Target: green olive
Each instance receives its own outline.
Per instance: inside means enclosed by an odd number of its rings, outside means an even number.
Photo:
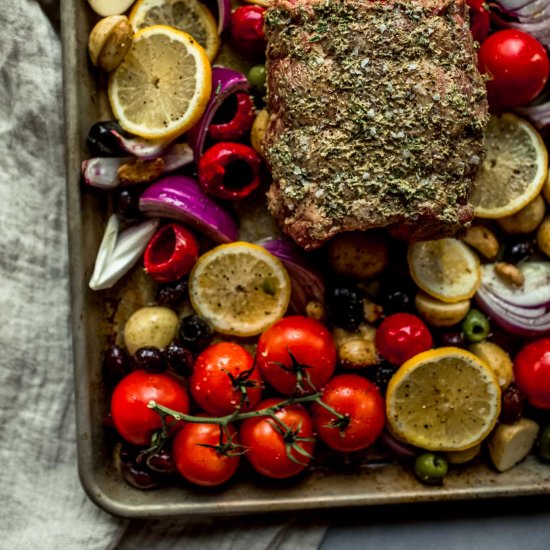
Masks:
[[[265,65],[255,65],[249,70],[248,75],[248,79],[251,85],[257,89],[261,90],[265,87],[266,79],[266,70]]]
[[[471,309],[466,316],[462,324],[462,328],[465,336],[471,343],[477,343],[486,339],[490,331],[490,324],[488,318],[478,310],[474,309]]]
[[[426,453],[419,455],[416,459],[414,468],[416,476],[419,480],[426,484],[439,484],[442,482],[448,471],[448,462],[443,458],[432,453]]]
[[[550,425],[547,425],[541,432],[539,438],[539,448],[538,452],[540,457],[550,462]]]

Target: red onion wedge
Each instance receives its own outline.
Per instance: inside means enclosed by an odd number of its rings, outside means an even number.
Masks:
[[[281,260],[288,272],[291,279],[292,292],[291,295],[291,307],[298,313],[303,313],[308,302],[312,300],[318,301],[324,304],[325,300],[325,286],[322,278],[320,274],[317,270],[313,269],[304,253],[293,243],[285,238],[268,238],[256,243],[262,246],[272,254]]]
[[[179,220],[193,227],[204,234],[217,243],[228,243],[238,240],[238,227],[232,216],[221,205],[205,194],[198,182],[189,177],[178,175],[173,175],[161,179],[149,186],[141,196],[139,204],[141,212],[149,216],[170,218]]]
[[[517,29],[525,32],[531,35],[548,48],[550,45],[550,4],[545,0],[536,0],[526,3],[521,0],[517,2],[513,0],[501,0],[492,5],[494,8],[491,13],[491,21],[497,28],[506,29]]]
[[[521,287],[516,287],[508,284],[498,277],[492,263],[482,266],[482,281],[481,286],[476,296],[477,303],[500,327],[515,335],[526,337],[542,336],[550,334],[550,262],[527,262],[519,267],[525,278],[525,284]]]
[[[221,34],[228,26],[230,21],[231,9],[231,0],[217,0],[218,12],[218,33]]]
[[[150,159],[160,156],[170,145],[172,141],[148,139],[135,136],[127,137],[122,134],[115,129],[111,129],[111,134],[116,137],[117,140],[121,149],[134,156],[145,159]]]
[[[159,219],[152,219],[135,226],[130,227],[121,231],[119,218],[113,213],[108,221],[96,259],[93,273],[88,286],[93,290],[101,290],[110,288],[124,276],[136,263],[142,255],[147,245],[157,229],[159,223]]]
[[[218,66],[212,67],[212,93],[204,113],[202,117],[199,121],[188,133],[189,142],[193,150],[195,162],[198,162],[202,154],[209,126],[216,112],[226,99],[234,93],[238,91],[246,91],[251,87],[245,75],[229,68]]]
[[[82,162],[82,172],[84,180],[86,184],[100,189],[109,190],[114,188],[121,184],[118,179],[118,171],[121,166],[135,160],[135,157],[124,157],[120,158],[110,157],[95,157]],[[189,145],[185,143],[175,143],[159,157],[164,160],[164,165],[162,169],[163,174],[172,172],[192,162],[193,158],[193,154]]]
[[[537,128],[541,130],[550,125],[550,100],[543,103],[515,109],[516,112],[528,120]]]

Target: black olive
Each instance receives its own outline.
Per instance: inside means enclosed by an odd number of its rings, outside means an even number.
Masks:
[[[444,347],[448,346],[457,347],[464,347],[466,343],[464,334],[461,330],[452,331],[444,332],[438,335],[437,340],[439,341],[439,345]]]
[[[523,238],[520,240],[513,240],[507,243],[505,246],[503,254],[503,261],[509,263],[516,264],[526,259],[533,254],[535,249],[533,238]]]
[[[351,331],[356,330],[364,318],[363,301],[364,296],[362,291],[353,285],[346,286],[338,286],[329,290],[327,299],[328,315],[331,322],[338,327]]]
[[[135,370],[144,370],[153,373],[159,373],[164,371],[167,369],[167,365],[164,359],[162,351],[158,348],[153,346],[148,346],[137,349],[132,359]]]
[[[128,357],[125,350],[117,345],[113,345],[105,353],[103,361],[103,371],[106,379],[109,384],[114,385],[116,384],[130,371]]]
[[[140,216],[139,201],[139,194],[127,189],[120,189],[115,195],[114,202],[115,200],[115,212],[125,221],[130,222],[135,220]]]
[[[178,338],[181,344],[194,352],[200,351],[206,347],[212,340],[214,333],[208,322],[198,315],[191,315],[182,319],[179,329]]]
[[[187,295],[188,283],[186,278],[170,283],[158,285],[156,296],[156,300],[159,305],[168,306],[176,305],[181,303],[186,299]]]
[[[127,154],[121,147],[117,138],[113,135],[112,130],[123,133],[122,129],[116,121],[103,121],[95,123],[91,126],[86,139],[86,145],[92,155],[99,156],[126,156]]]
[[[183,376],[187,376],[191,375],[193,368],[193,356],[190,350],[180,344],[173,342],[164,350],[164,357],[168,368],[175,372],[177,374]]]
[[[522,392],[513,383],[502,393],[501,400],[501,411],[499,419],[502,423],[509,424],[513,424],[519,421],[523,413],[525,401],[525,398]]]
[[[398,367],[387,362],[383,362],[375,367],[374,374],[372,381],[378,388],[380,392],[384,395],[386,391],[388,383],[398,369]]]
[[[383,306],[386,315],[403,312],[414,312],[414,298],[417,290],[412,282],[406,279],[389,279],[382,282],[380,292],[378,298],[379,303]]]

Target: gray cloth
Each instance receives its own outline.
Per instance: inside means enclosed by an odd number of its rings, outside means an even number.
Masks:
[[[57,27],[59,7],[55,0],[1,0],[0,5],[0,69],[2,88],[0,94],[0,232],[2,244],[0,258],[0,310],[2,318],[0,333],[0,548],[60,550],[67,549],[147,548],[226,549],[313,549],[318,547],[325,531],[324,522],[316,519],[317,515],[273,515],[244,520],[235,518],[170,521],[129,522],[112,517],[97,508],[88,500],[80,486],[77,475],[69,308],[62,117],[61,50]]]

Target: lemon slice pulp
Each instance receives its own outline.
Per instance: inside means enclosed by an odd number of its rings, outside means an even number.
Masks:
[[[211,93],[211,67],[203,48],[190,35],[167,26],[158,25],[141,29],[135,34],[132,46],[124,60],[111,75],[108,88],[109,98],[113,112],[122,127],[130,133],[147,138],[156,139],[176,137],[189,129],[199,120],[203,113]]]
[[[444,302],[454,303],[469,299],[475,294],[481,282],[481,275],[479,258],[469,247],[457,239],[448,238],[438,240],[415,242],[410,245],[408,251],[408,262],[411,275],[416,284],[429,295]]]
[[[526,121],[510,113],[506,113],[499,116],[492,116],[485,135],[486,156],[476,175],[474,191],[470,199],[477,217],[486,218],[499,218],[511,215],[519,211],[538,195],[546,180],[548,169],[548,154],[543,140],[538,132]]]
[[[214,60],[219,49],[220,43],[216,21],[208,8],[198,0],[138,0],[130,12],[129,21],[135,31],[154,25],[166,25],[190,34],[205,50],[210,61]]]
[[[262,247],[244,242],[236,242],[219,246],[200,257],[190,274],[189,283],[189,294],[191,303],[196,312],[208,320],[216,331],[225,334],[239,336],[253,336],[261,333],[284,315],[288,307],[291,289],[289,277],[282,263],[275,257]]]
[[[494,427],[500,411],[500,388],[495,376],[487,364],[472,354],[459,348],[447,347],[420,353],[403,364],[388,384],[386,408],[389,426],[393,433],[404,441],[424,449],[436,451],[458,451],[470,448],[484,439]]]

